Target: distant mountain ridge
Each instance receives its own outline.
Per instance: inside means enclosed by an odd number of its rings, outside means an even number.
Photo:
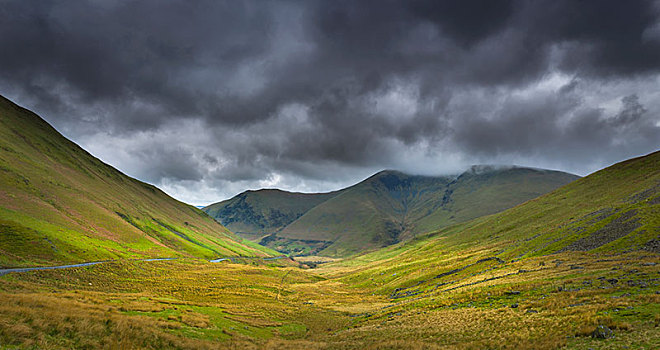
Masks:
[[[60,134],[40,117],[0,96],[0,266],[19,266],[44,265],[126,258],[185,257],[210,258],[220,256],[249,255],[268,255],[276,252],[237,237],[200,210],[173,199],[157,188],[127,176],[96,158]]]
[[[310,194],[289,192],[276,189],[263,189],[259,190],[248,190],[236,196],[229,200],[207,206],[203,209],[206,213],[224,223],[231,231],[242,235],[251,239],[278,232],[312,208],[339,193],[337,192]]]
[[[322,194],[296,194],[278,190],[264,190],[244,192],[231,199],[211,205],[203,209],[234,232],[286,253],[299,254],[318,254],[332,256],[344,256],[389,245],[412,238],[418,234],[507,209],[555,189],[579,178],[575,175],[555,171],[511,166],[477,165],[457,176],[429,176],[409,175],[398,171],[388,170],[382,171],[353,186],[334,192]]]

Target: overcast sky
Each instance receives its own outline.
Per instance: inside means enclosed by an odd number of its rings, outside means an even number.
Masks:
[[[158,186],[179,200],[198,205],[223,200],[247,189],[270,187],[299,191],[327,191],[350,185],[382,169],[396,169],[415,174],[447,174],[477,163],[514,164],[556,169],[584,175],[621,160],[660,149],[660,1],[489,1],[202,1],[44,1],[0,1],[0,93],[42,116],[62,133],[99,158],[130,175]]]

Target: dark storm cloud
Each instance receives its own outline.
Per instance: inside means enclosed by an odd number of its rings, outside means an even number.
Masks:
[[[376,169],[400,166],[409,171],[449,171],[464,163],[493,160],[529,162],[582,173],[633,155],[655,150],[660,144],[658,79],[660,72],[660,4],[656,1],[492,1],[488,0],[438,1],[120,1],[5,1],[0,4],[0,92],[37,111],[70,136],[123,170],[154,183],[203,183],[207,186],[293,184],[316,180],[322,188],[337,174],[350,182]]]
[[[619,111],[612,115],[600,109],[587,107],[564,93],[549,93],[536,96],[519,98],[509,97],[499,109],[495,110],[493,118],[467,117],[458,120],[455,126],[454,142],[473,153],[487,156],[496,156],[500,154],[513,154],[525,156],[556,158],[562,159],[567,163],[573,161],[578,162],[591,157],[599,157],[598,148],[602,147],[625,155],[628,147],[657,144],[660,139],[660,128],[656,125],[658,118],[650,118],[636,95],[623,97]]]
[[[547,41],[565,43],[571,50],[566,52],[560,64],[563,69],[599,75],[607,75],[636,74],[657,71],[660,58],[660,43],[650,41],[644,32],[658,24],[658,9],[657,2],[647,1],[631,1],[627,2],[613,1],[594,2],[586,1],[568,1],[560,2],[548,1],[532,10],[529,19],[537,20],[530,27],[531,33]]]

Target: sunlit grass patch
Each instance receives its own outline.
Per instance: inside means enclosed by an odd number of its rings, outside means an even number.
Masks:
[[[407,263],[397,267],[394,259],[379,264],[333,267],[334,271],[233,263],[215,264],[193,259],[148,262],[118,261],[89,267],[5,275],[0,278],[0,299],[8,301],[0,307],[0,336],[1,344],[23,348],[109,348],[121,346],[145,348],[301,348],[500,348],[502,344],[519,348],[556,349],[566,345],[578,347],[596,344],[637,345],[656,341],[660,298],[655,292],[660,272],[656,256],[642,257],[635,254],[605,257],[586,254],[557,255],[512,261],[482,260],[493,252],[468,250],[462,257],[450,257],[444,254],[426,257],[423,264]],[[589,334],[601,323],[613,330],[617,339],[594,343]],[[392,290],[411,287],[420,289],[423,293],[392,299]],[[381,285],[372,284],[385,272],[397,273]],[[485,281],[494,276],[505,277]]]

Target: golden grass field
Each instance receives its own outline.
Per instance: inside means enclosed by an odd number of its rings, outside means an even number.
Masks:
[[[6,349],[149,349],[172,348],[209,349],[225,348],[234,349],[270,348],[275,349],[453,349],[554,349],[561,348],[590,349],[660,349],[660,296],[657,285],[660,277],[660,259],[657,255],[634,253],[612,256],[600,256],[572,253],[533,258],[499,264],[498,268],[483,268],[476,264],[459,272],[417,284],[418,294],[392,299],[393,289],[410,286],[408,278],[386,280],[387,262],[367,268],[361,265],[352,267],[340,262],[306,270],[281,262],[238,264],[227,262],[214,264],[199,260],[153,261],[119,261],[79,268],[12,273],[0,277],[0,344]],[[597,325],[606,325],[614,331],[616,337],[602,340],[590,337]],[[450,265],[433,267],[440,273],[462,267],[477,256]],[[446,283],[440,287],[426,288],[438,282]],[[413,269],[400,274],[414,274]]]

